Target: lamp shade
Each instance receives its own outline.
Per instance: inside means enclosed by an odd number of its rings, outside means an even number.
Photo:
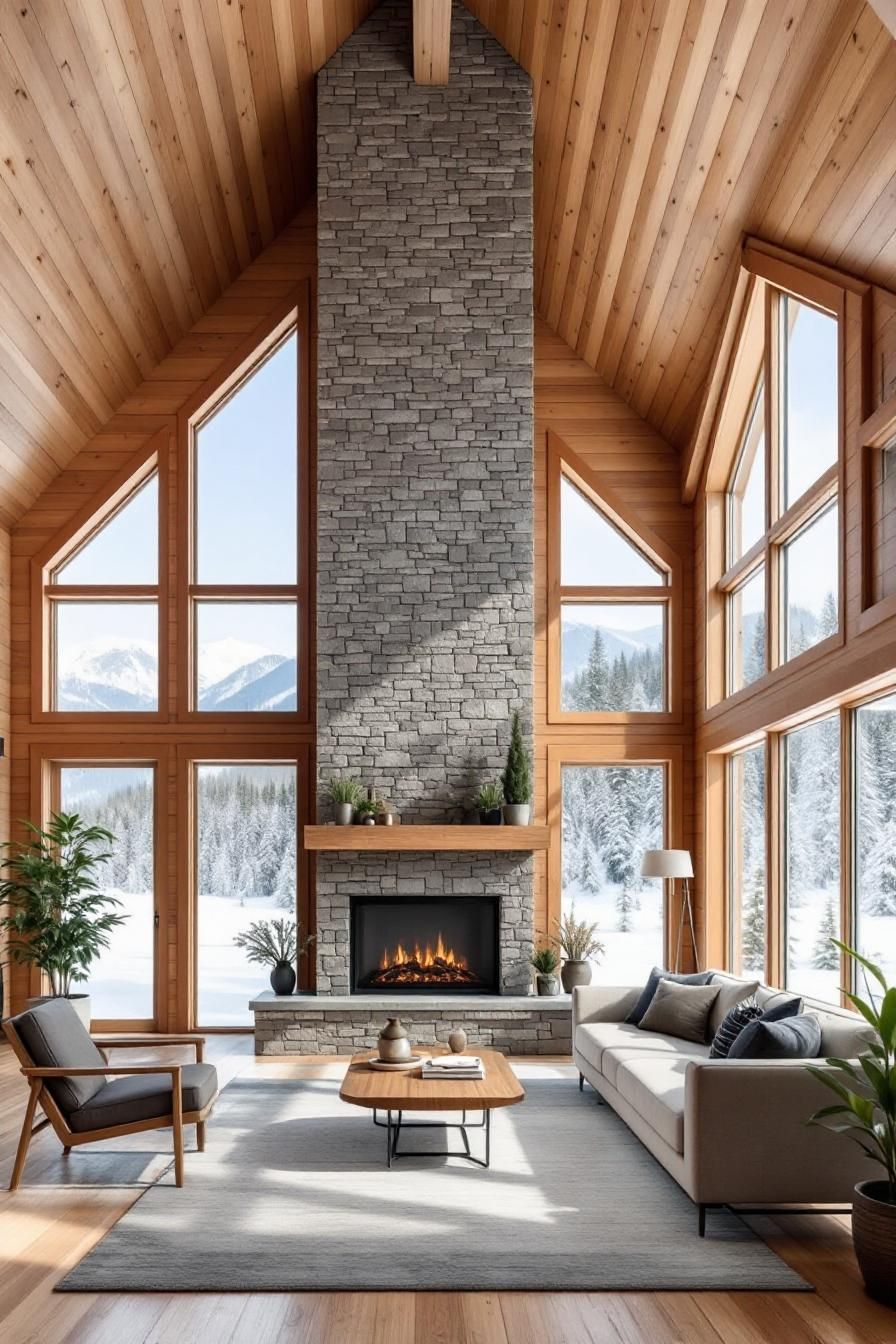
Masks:
[[[644,852],[641,870],[641,876],[669,879],[693,877],[693,867],[690,853],[686,850],[658,849]]]

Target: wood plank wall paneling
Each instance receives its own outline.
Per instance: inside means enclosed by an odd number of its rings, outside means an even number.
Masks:
[[[161,431],[167,431],[172,453],[178,411],[220,370],[229,372],[234,356],[304,280],[314,289],[316,282],[316,212],[313,204],[304,207],[297,216],[173,347],[51,483],[13,529],[11,552],[11,584],[7,584],[6,549],[0,532],[0,733],[4,726],[3,705],[11,704],[12,760],[0,763],[0,831],[9,794],[13,835],[18,835],[17,819],[33,817],[36,762],[43,752],[86,751],[95,756],[106,750],[113,758],[122,745],[122,729],[115,723],[55,723],[34,718],[31,691],[31,559]],[[166,899],[166,921],[160,953],[168,969],[168,998],[162,1004],[162,1029],[186,1029],[185,1001],[178,988],[185,975],[178,888],[183,868],[177,862],[178,845],[183,843],[177,780],[177,745],[190,741],[218,752],[225,731],[228,748],[239,754],[240,744],[270,742],[272,754],[307,749],[313,740],[311,725],[257,727],[244,721],[210,728],[200,723],[144,723],[126,730],[126,751],[159,755],[158,806],[167,819],[168,844],[162,881]],[[10,627],[11,686],[6,697],[3,627],[7,593],[11,602]],[[19,1007],[30,986],[24,968],[13,968],[10,978],[13,1005]],[[171,603],[168,648],[173,659],[176,646],[175,603]],[[172,575],[178,534],[170,530],[166,562]],[[177,490],[177,471],[169,470],[169,491]],[[312,375],[311,429],[314,436]]]
[[[692,510],[680,502],[678,455],[634,410],[627,406],[562,339],[542,321],[536,323],[535,362],[535,486],[536,508],[535,570],[536,677],[535,762],[536,798],[540,816],[546,815],[549,750],[555,747],[592,747],[614,750],[632,746],[659,757],[681,753],[684,795],[680,802],[682,822],[681,844],[690,848],[694,825],[694,798],[691,788],[693,761],[693,689],[689,655],[693,647]],[[549,431],[564,441],[615,496],[683,558],[684,601],[680,615],[685,653],[682,722],[667,725],[549,724],[547,718],[546,456]],[[559,913],[559,891],[548,892],[546,858],[536,855],[536,916],[539,929],[549,929],[551,917]]]
[[[694,818],[698,866],[697,889],[702,907],[709,889],[714,897],[705,922],[709,958],[718,963],[724,955],[724,853],[721,810],[725,776],[720,752],[750,736],[798,717],[816,706],[835,705],[870,684],[896,684],[896,615],[862,630],[861,576],[862,542],[859,529],[861,481],[859,427],[865,417],[896,392],[896,295],[874,286],[870,295],[870,337],[866,352],[872,376],[868,379],[868,403],[864,408],[858,371],[862,334],[858,321],[847,321],[845,329],[847,376],[845,386],[845,497],[840,504],[845,518],[844,643],[768,685],[760,684],[739,696],[735,704],[707,706],[706,640],[707,545],[711,549],[705,481],[697,496],[694,515],[696,640],[694,648],[694,676],[696,747],[694,774],[695,797],[701,801]],[[877,570],[871,577],[877,587],[885,582],[886,549],[873,550]]]
[[[107,423],[114,410],[148,378],[161,379],[157,366],[253,259],[276,237],[315,188],[314,74],[374,8],[378,0],[254,0],[249,6],[200,0],[184,5],[156,0],[62,0],[22,5],[3,0],[0,22],[0,427],[0,526],[15,522]]]
[[[687,446],[697,421],[702,391],[720,334],[742,235],[747,232],[883,285],[891,285],[896,263],[896,44],[870,5],[850,0],[636,0],[464,0],[468,7],[532,75],[536,100],[536,304],[541,315],[634,409],[680,450]]]

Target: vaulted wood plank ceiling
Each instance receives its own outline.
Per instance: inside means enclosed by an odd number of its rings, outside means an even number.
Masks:
[[[852,0],[464,0],[533,77],[536,97],[537,308],[547,321],[645,417],[679,447],[687,443],[720,325],[739,240],[746,230],[892,286],[896,285],[896,45],[869,5]],[[0,523],[12,523],[230,281],[272,238],[314,188],[313,75],[377,0],[0,0]]]

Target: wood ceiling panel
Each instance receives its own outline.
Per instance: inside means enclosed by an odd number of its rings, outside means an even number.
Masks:
[[[10,526],[206,310],[290,220],[315,187],[314,73],[375,7],[377,0],[189,0],[0,0],[0,525]]]
[[[541,316],[641,415],[682,449],[688,444],[719,335],[742,234],[750,232],[894,288],[896,284],[896,45],[871,6],[854,0],[531,0],[464,0],[467,6],[532,74],[536,99],[536,307]]]
[[[549,325],[658,431],[681,448],[689,443],[721,325],[741,237],[748,232],[894,288],[896,278],[896,44],[871,5],[855,0],[463,0],[532,77],[535,106],[536,307]],[[279,231],[313,189],[315,158],[314,74],[378,2],[364,0],[0,0],[0,524],[10,524]]]

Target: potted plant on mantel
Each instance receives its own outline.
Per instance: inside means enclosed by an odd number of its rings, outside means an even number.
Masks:
[[[865,1180],[856,1185],[853,1200],[852,1227],[855,1252],[869,1296],[890,1306],[896,1306],[896,986],[890,988],[880,968],[841,942],[832,940],[838,948],[864,968],[868,1001],[848,992],[847,998],[873,1028],[876,1037],[856,1063],[835,1058],[825,1061],[835,1072],[827,1072],[809,1065],[809,1070],[840,1098],[837,1103],[817,1110],[808,1123],[825,1126],[858,1142],[871,1160],[882,1167],[886,1178]],[[870,989],[868,975],[878,982],[882,992],[876,1000]]]
[[[534,951],[530,959],[531,964],[536,972],[536,981],[538,996],[556,996],[559,992],[559,983],[556,973],[559,962],[559,957],[555,948],[550,943],[546,943]]]
[[[98,870],[112,856],[108,846],[115,843],[115,836],[103,827],[83,825],[78,814],[54,813],[46,829],[23,822],[32,837],[28,843],[4,842],[0,848],[6,853],[2,863],[7,875],[0,883],[0,906],[9,908],[0,922],[9,939],[9,954],[15,962],[36,967],[49,981],[51,993],[27,999],[28,1007],[59,997],[67,997],[89,1031],[91,1018],[90,996],[73,992],[72,985],[86,981],[91,966],[108,943],[111,932],[128,918],[112,909],[123,903],[99,887]]]
[[[472,799],[472,806],[478,813],[480,825],[500,825],[502,821],[502,812],[503,792],[500,784],[492,782],[482,784]]]
[[[505,769],[502,776],[502,782],[504,801],[503,810],[504,824],[509,825],[528,825],[530,820],[532,788],[531,783],[531,762],[524,744],[519,713],[514,711],[511,738]]]
[[[360,785],[355,779],[344,779],[334,778],[329,781],[327,787],[327,797],[333,805],[335,822],[339,825],[351,825],[353,821],[355,808],[362,796],[362,790]]]
[[[294,964],[298,954],[304,955],[315,940],[314,935],[308,935],[299,943],[298,927],[295,921],[287,920],[262,921],[254,921],[248,928],[235,936],[233,940],[235,945],[244,951],[249,962],[271,967],[270,980],[272,991],[279,996],[287,996],[293,994],[297,978]]]
[[[591,961],[598,959],[605,953],[605,947],[597,937],[598,923],[589,924],[575,919],[575,907],[573,903],[571,910],[555,920],[557,931],[554,940],[564,959],[561,971],[561,981],[565,992],[571,994],[575,986],[588,985],[592,978]]]

